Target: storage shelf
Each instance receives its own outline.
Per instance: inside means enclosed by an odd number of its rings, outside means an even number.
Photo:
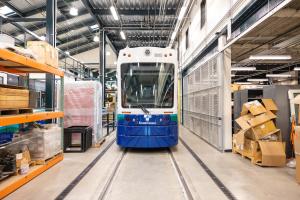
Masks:
[[[63,160],[63,154],[58,154],[58,155],[49,160],[45,165],[37,165],[33,167],[31,167],[28,173],[24,175],[20,175],[12,176],[4,180],[0,183],[0,199],[2,199],[9,194],[13,192],[36,177],[53,166],[59,162]]]
[[[0,71],[1,71],[18,74],[35,73],[49,73],[62,77],[64,76],[64,72],[61,70],[57,68],[44,64],[40,63],[35,60],[4,49],[0,49]]]
[[[27,114],[9,115],[0,116],[0,126],[6,126],[16,124],[26,123],[31,122],[43,120],[58,118],[60,118],[64,116],[64,113],[59,111],[57,112],[43,112]]]

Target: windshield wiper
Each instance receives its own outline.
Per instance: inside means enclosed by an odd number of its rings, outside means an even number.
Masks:
[[[139,104],[138,105],[144,113],[148,115],[149,114],[151,113],[143,106],[144,105]]]

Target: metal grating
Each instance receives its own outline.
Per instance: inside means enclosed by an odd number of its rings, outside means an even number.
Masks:
[[[219,54],[207,62],[199,66],[193,71],[187,75],[183,79],[183,94],[182,98],[183,100],[182,104],[183,110],[183,125],[193,132],[201,137],[209,143],[217,148],[217,149],[222,150],[223,148],[223,137],[222,132],[223,126],[222,115],[223,117],[222,102],[223,95],[222,94],[223,89],[222,84],[223,77],[221,62],[219,61],[222,55]]]

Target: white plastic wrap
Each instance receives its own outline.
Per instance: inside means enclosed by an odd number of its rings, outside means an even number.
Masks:
[[[46,129],[34,128],[31,133],[28,133],[27,136],[30,140],[31,142],[29,146],[29,149],[32,160],[45,160],[52,157],[60,152],[62,148],[61,145],[61,129],[58,125],[54,124],[48,124],[50,125],[46,125]]]
[[[66,128],[72,126],[91,126],[93,129],[93,144],[99,142],[104,136],[102,130],[102,87],[100,83],[96,81],[77,81],[73,82],[65,83],[64,88],[64,127]]]

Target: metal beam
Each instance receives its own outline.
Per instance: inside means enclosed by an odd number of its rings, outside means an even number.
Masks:
[[[82,48],[80,48],[75,51],[74,50],[70,52],[70,55],[74,56],[75,55],[88,51],[94,49],[99,48],[99,44],[98,43],[94,43],[94,44],[87,46],[86,46]]]
[[[105,106],[105,77],[106,59],[106,35],[105,31],[100,31],[99,34],[100,41],[99,46],[100,65],[99,71],[100,73],[99,78],[102,85],[102,98],[103,106]]]
[[[64,51],[68,50],[70,53],[73,49],[77,49],[79,47],[89,44],[94,43],[94,42],[91,38],[88,42],[86,41],[81,41],[72,45],[68,45],[67,47],[63,47],[63,48],[60,47],[61,50]]]
[[[8,22],[42,22],[40,21],[45,22],[46,20],[46,18],[30,18],[19,17],[15,18],[6,18],[4,19]]]
[[[121,15],[127,15],[131,16],[138,15],[144,16],[153,15],[158,15],[160,10],[159,8],[154,8],[147,10],[149,9],[135,9],[137,8],[131,9],[122,9],[118,8],[118,14]],[[94,9],[95,16],[96,15],[111,15],[110,9],[108,8],[102,8],[100,9]],[[167,8],[169,9],[165,9],[165,15],[176,15],[176,9],[174,8]]]
[[[75,30],[85,27],[90,26],[96,24],[95,20],[93,19],[89,19],[89,20],[78,22],[80,23],[75,23],[69,26],[64,27],[64,29],[59,29],[57,32],[57,34],[58,36],[69,32]]]
[[[36,26],[32,27],[32,25],[29,27],[25,27],[29,30],[33,32],[41,29],[45,27],[45,22],[41,22],[34,25]],[[58,23],[66,21],[75,17],[77,16],[60,16],[60,17],[56,19],[58,20],[56,22]],[[86,9],[82,9],[81,11],[80,9],[78,16],[86,14],[88,14],[88,11]],[[13,31],[15,32],[10,32],[9,35],[11,35],[15,36],[23,33],[19,31]]]
[[[46,17],[47,21],[46,28],[46,38],[49,44],[50,44],[55,47],[56,45],[56,18],[57,12],[56,14],[57,4],[57,0],[47,0],[46,8]],[[46,73],[46,109],[49,109],[54,110],[55,106],[55,75]],[[51,121],[48,121],[51,123],[52,119]]]
[[[104,30],[122,30],[120,29],[125,30],[134,30],[138,31],[145,30],[173,30],[172,24],[166,25],[160,25],[158,24],[154,26],[156,27],[152,26],[142,26],[138,24],[134,25],[123,25],[122,27],[118,26],[105,26],[101,28]]]
[[[46,6],[43,5],[43,6],[36,8],[30,11],[26,12],[23,14],[25,18],[26,17],[27,17],[35,15],[39,13],[47,11],[46,10]],[[57,9],[60,9],[64,7],[73,2],[80,1],[78,0],[67,0],[69,1],[63,0],[57,0]]]
[[[24,17],[24,13],[23,13],[8,2],[6,1],[5,1],[1,3],[3,3],[3,4],[12,10],[18,15],[21,17]]]

